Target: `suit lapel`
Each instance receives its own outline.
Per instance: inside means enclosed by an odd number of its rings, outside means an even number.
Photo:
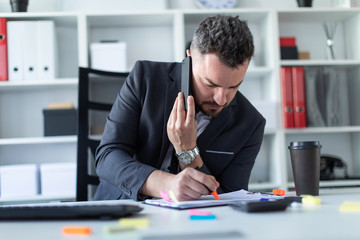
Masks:
[[[167,124],[169,116],[178,93],[180,90],[180,81],[181,71],[180,64],[176,64],[174,68],[170,71],[169,78],[166,82],[164,98],[164,110],[163,117],[164,121],[163,128],[162,147],[159,161],[161,166],[170,145],[170,142],[168,138],[167,131]]]

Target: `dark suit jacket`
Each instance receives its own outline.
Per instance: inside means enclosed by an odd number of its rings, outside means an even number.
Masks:
[[[95,195],[94,199],[116,199],[131,198],[135,200],[142,200],[147,197],[140,194],[141,187],[151,172],[160,168],[170,144],[166,129],[168,118],[180,88],[181,68],[181,63],[164,63],[145,61],[138,61],[120,91],[109,114],[101,142],[97,150],[96,159],[96,171],[100,178],[100,184]],[[211,173],[220,183],[219,193],[233,191],[241,189],[247,189],[250,173],[261,145],[264,131],[265,120],[260,114],[241,93],[238,92],[228,107],[221,112],[217,117],[212,119],[203,133],[197,138],[197,145],[205,165],[204,172]]]

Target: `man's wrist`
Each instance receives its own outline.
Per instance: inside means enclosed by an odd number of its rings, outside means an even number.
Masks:
[[[187,150],[181,150],[180,152],[176,153],[176,156],[180,162],[186,165],[188,165],[192,163],[195,159],[198,154],[199,156],[200,151],[198,147],[196,145],[193,149]]]

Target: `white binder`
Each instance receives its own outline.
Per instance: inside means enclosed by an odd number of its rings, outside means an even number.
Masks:
[[[37,21],[37,48],[38,52],[37,56],[38,56],[37,60],[38,66],[38,80],[48,80],[55,79],[56,75],[56,65],[55,60],[56,50],[55,29],[53,21]]]
[[[22,48],[23,38],[24,21],[7,21],[7,33],[8,39],[7,43],[8,47],[8,67],[9,81],[21,81],[24,79],[23,70],[23,52]]]
[[[9,81],[15,81],[32,80],[34,81],[55,79],[56,73],[56,62],[55,58],[56,50],[56,44],[55,27],[53,21],[8,21],[7,25],[8,31],[8,59]]]
[[[37,57],[38,53],[37,36],[37,21],[24,21],[24,27],[22,40],[23,54],[23,62],[24,78],[26,81],[31,80],[38,80],[38,64]]]

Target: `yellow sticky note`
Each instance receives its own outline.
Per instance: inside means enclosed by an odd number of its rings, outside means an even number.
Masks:
[[[119,220],[119,224],[124,227],[144,227],[149,226],[149,220],[145,218],[123,218]]]
[[[170,190],[168,193],[170,198],[171,198],[171,200],[178,204],[180,203],[177,199],[174,192]]]
[[[303,197],[302,200],[302,204],[307,205],[320,205],[321,203],[321,199],[317,197],[307,196],[305,197]]]
[[[352,201],[354,202],[350,201],[346,201],[341,205],[339,210],[341,211],[348,212],[360,212],[360,202]]]
[[[118,225],[112,225],[108,226],[104,226],[103,229],[104,234],[117,234],[130,233],[138,231],[136,227],[125,227]]]

